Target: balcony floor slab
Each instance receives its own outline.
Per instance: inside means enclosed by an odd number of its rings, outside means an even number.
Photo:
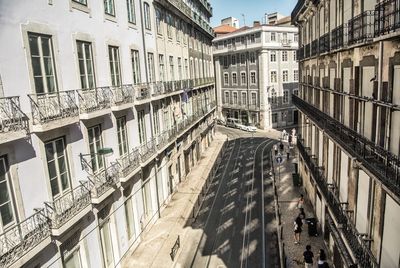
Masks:
[[[58,228],[52,228],[52,235],[55,236],[59,236],[63,235],[66,231],[72,227],[84,216],[91,211],[92,208],[90,202],[87,206],[74,216],[71,218],[61,226]]]
[[[32,126],[32,132],[39,133],[49,131],[65,126],[75,124],[79,122],[79,120],[78,116],[72,116],[74,117],[70,117],[58,119],[45,123],[40,124],[36,124]]]
[[[29,261],[36,255],[39,253],[46,247],[53,242],[50,236],[47,237],[47,238],[42,241],[37,245],[26,253],[26,254],[19,258],[16,262],[12,264],[9,268],[19,268],[21,267]]]
[[[102,194],[101,196],[97,197],[93,197],[93,196],[91,197],[92,203],[92,204],[96,204],[96,205],[101,203],[106,199],[114,192],[116,187],[111,187],[111,188]]]
[[[123,103],[125,104],[115,105],[111,106],[111,110],[114,112],[122,111],[123,110],[130,109],[134,107],[134,104],[132,103]]]
[[[12,131],[8,132],[0,133],[0,144],[2,144],[17,140],[22,139],[27,137],[27,134],[26,130],[19,130],[17,131]]]

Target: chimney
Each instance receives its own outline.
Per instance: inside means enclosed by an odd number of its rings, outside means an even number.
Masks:
[[[260,25],[260,21],[254,21],[253,23],[253,27],[261,26]]]

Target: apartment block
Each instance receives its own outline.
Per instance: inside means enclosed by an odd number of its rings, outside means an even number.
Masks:
[[[236,118],[245,123],[249,123],[265,129],[284,127],[296,124],[297,120],[297,112],[291,101],[291,95],[298,90],[298,65],[296,59],[296,54],[298,46],[298,28],[288,25],[272,24],[262,25],[255,21],[253,27],[243,27],[235,31],[219,36],[213,40],[214,54],[214,62],[216,73],[216,82],[218,106],[218,116],[225,119],[230,118]]]
[[[123,258],[139,244],[143,233],[158,219],[160,212],[168,203],[180,182],[184,181],[213,139],[216,101],[211,53],[212,28],[208,25],[213,10],[206,0],[149,0],[93,0],[27,1],[17,0],[0,3],[0,236],[0,267],[119,267]]]
[[[292,19],[299,27],[299,48],[298,52],[300,83],[298,95],[291,97],[300,112],[298,146],[300,154],[299,169],[308,197],[314,206],[322,234],[330,251],[330,257],[336,267],[400,267],[400,224],[400,93],[399,89],[400,77],[400,44],[398,19],[400,15],[399,2],[394,0],[377,1],[373,0],[317,0],[309,1],[299,0],[292,14]]]

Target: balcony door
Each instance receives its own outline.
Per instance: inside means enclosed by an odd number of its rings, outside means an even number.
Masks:
[[[390,138],[390,150],[393,154],[398,155],[400,154],[400,112],[398,111],[392,111],[391,115]],[[393,79],[393,92],[392,103],[395,104],[400,105],[400,90],[398,90],[400,87],[400,65],[396,65],[398,66],[394,66]]]
[[[9,168],[7,160],[5,156],[1,156],[0,159],[0,233],[9,226],[13,224],[15,221],[14,207],[12,195],[12,187],[10,178],[9,173]]]
[[[370,102],[364,102],[364,111],[359,113],[362,117],[360,121],[362,125],[360,127],[361,132],[367,139],[372,140],[373,134],[375,130],[375,126],[373,126],[373,104]],[[373,81],[371,81],[375,75],[375,67],[371,66],[362,68],[362,77],[361,96],[365,96],[371,98],[373,94]]]

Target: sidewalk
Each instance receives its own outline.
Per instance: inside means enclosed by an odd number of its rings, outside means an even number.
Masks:
[[[299,213],[297,206],[297,202],[300,197],[300,194],[304,194],[305,201],[304,204],[304,210],[307,218],[315,217],[311,204],[304,193],[303,188],[293,186],[292,173],[294,173],[294,164],[298,163],[296,147],[291,152],[289,161],[287,162],[286,153],[282,153],[283,162],[280,166],[280,180],[279,177],[278,166],[275,160],[274,163],[276,178],[276,182],[281,220],[282,228],[282,241],[284,244],[284,251],[286,259],[286,267],[304,267],[303,260],[303,253],[305,250],[306,245],[311,245],[314,256],[314,267],[317,267],[318,255],[319,249],[323,248],[327,254],[327,251],[321,233],[317,237],[308,235],[308,225],[303,223],[303,230],[300,237],[300,244],[296,245],[294,242],[294,226],[293,222]],[[273,159],[275,159],[274,153],[272,150]],[[286,142],[285,147],[286,149],[287,144]]]
[[[170,202],[161,213],[161,218],[157,220],[153,226],[142,236],[142,240],[134,252],[129,253],[122,263],[122,267],[155,267],[159,268],[166,267],[172,267],[174,263],[171,258],[170,254],[179,234],[180,240],[180,247],[177,252],[175,259],[176,261],[183,247],[187,246],[188,242],[186,238],[187,229],[185,225],[192,215],[192,209],[201,191],[207,177],[211,170],[213,162],[214,163],[223,144],[226,140],[226,136],[216,132],[214,140],[209,148],[203,154],[200,161],[195,166],[184,181],[178,186],[178,190],[173,195]]]

